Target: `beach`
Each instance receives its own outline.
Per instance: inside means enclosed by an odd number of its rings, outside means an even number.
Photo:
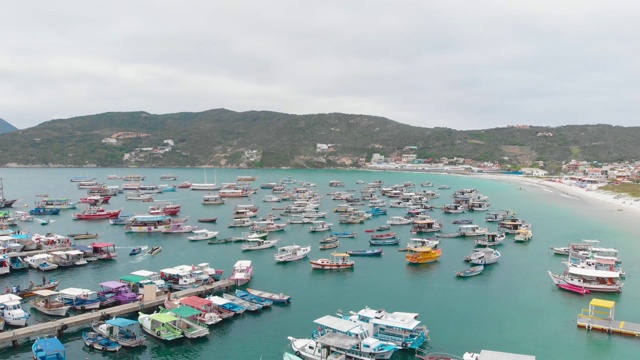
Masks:
[[[624,211],[631,212],[636,215],[640,214],[640,201],[632,197],[622,194],[618,194],[600,190],[594,185],[584,188],[570,182],[564,182],[556,179],[552,180],[530,177],[511,175],[495,175],[480,175],[484,178],[494,179],[502,181],[517,182],[525,186],[539,186],[554,190],[571,197],[581,199],[593,205],[601,206],[605,206],[613,211]]]

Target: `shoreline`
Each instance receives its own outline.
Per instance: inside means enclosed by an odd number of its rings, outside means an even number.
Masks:
[[[583,188],[567,182],[558,181],[514,175],[504,175],[496,174],[488,175],[484,174],[478,176],[503,181],[513,181],[522,184],[544,187],[558,191],[568,196],[584,200],[592,204],[607,204],[612,210],[630,212],[636,215],[640,215],[640,199],[636,199],[627,195],[608,192],[600,190],[596,187]]]

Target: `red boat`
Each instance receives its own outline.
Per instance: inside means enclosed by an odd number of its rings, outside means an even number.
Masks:
[[[104,208],[97,206],[90,206],[81,213],[73,213],[72,215],[74,219],[82,220],[101,219],[114,219],[118,217],[122,209],[114,210],[105,210]]]
[[[192,184],[191,182],[187,181],[181,183],[176,187],[181,188],[190,188]]]
[[[153,205],[149,207],[149,214],[154,215],[168,215],[173,216],[177,215],[180,211],[181,207],[181,205],[177,204],[160,204],[156,205]]]
[[[385,239],[393,239],[396,237],[396,233],[394,232],[389,232],[391,233],[373,234],[372,233],[371,238],[374,239],[378,240]]]

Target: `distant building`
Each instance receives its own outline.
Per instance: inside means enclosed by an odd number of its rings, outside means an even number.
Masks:
[[[104,138],[103,140],[102,138],[102,143],[109,144],[109,145],[113,145],[117,144],[117,140],[113,138]]]
[[[402,163],[410,163],[417,158],[417,155],[413,154],[403,154],[401,160]]]
[[[535,168],[521,168],[521,170],[520,171],[524,174],[522,175],[537,176],[545,176],[549,173],[546,171],[541,169]]]
[[[383,155],[376,153],[374,153],[373,155],[372,153],[371,164],[377,164],[382,163],[385,161],[385,157]]]
[[[164,140],[163,143],[167,144],[169,146],[173,146],[175,145],[173,141],[174,140],[168,139]]]

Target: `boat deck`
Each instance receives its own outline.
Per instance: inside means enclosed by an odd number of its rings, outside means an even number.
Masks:
[[[610,333],[640,337],[640,324],[625,321],[611,320],[580,314],[579,313],[577,320],[577,327],[584,328],[587,330],[595,330]]]
[[[145,301],[138,301],[131,303],[81,314],[65,318],[58,320],[41,323],[11,330],[6,330],[0,334],[0,346],[3,346],[10,342],[15,345],[19,345],[21,341],[45,335],[56,335],[60,336],[63,331],[69,328],[81,326],[85,326],[101,318],[119,316],[157,307],[163,305],[167,295],[160,295],[153,300]],[[201,286],[197,288],[179,291],[172,294],[178,298],[231,289],[235,284],[231,281],[226,279],[214,282],[214,284]]]

